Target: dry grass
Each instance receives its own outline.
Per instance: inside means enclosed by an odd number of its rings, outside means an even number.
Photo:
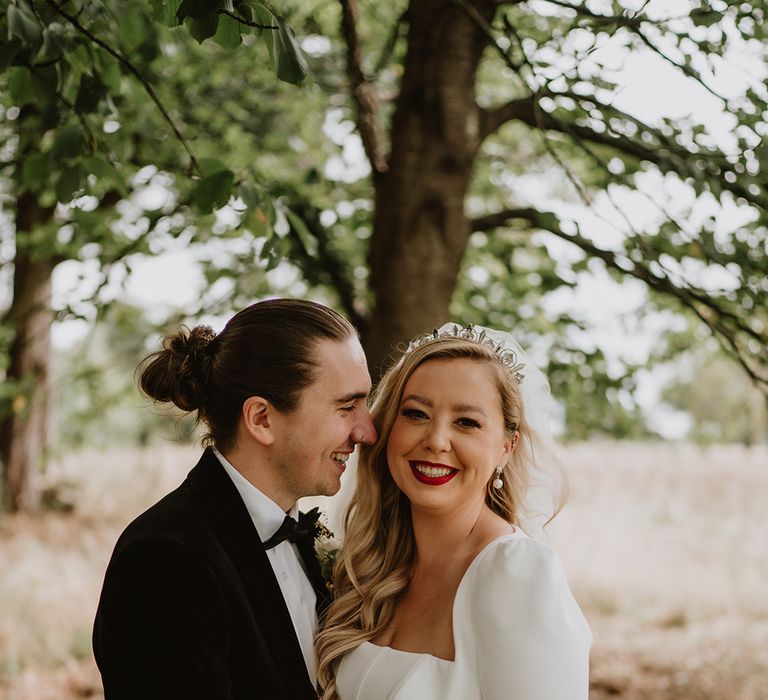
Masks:
[[[552,526],[552,540],[563,559],[575,594],[594,631],[592,700],[754,700],[765,698],[768,685],[768,593],[768,449],[700,448],[683,445],[641,445],[608,443],[573,445],[565,450],[572,490],[570,502]],[[90,628],[105,566],[118,533],[132,517],[182,480],[198,450],[169,447],[143,452],[73,454],[51,470],[50,479],[71,484],[78,504],[73,514],[50,513],[37,517],[5,517],[0,523],[0,697],[4,700],[68,700],[103,697],[90,650]]]
[[[74,498],[77,505],[73,513],[47,513],[37,517],[19,516],[0,518],[0,606],[0,697],[4,700],[66,700],[84,697],[102,697],[99,674],[92,659],[90,634],[104,571],[118,534],[133,517],[180,482],[200,450],[174,447],[143,452],[84,453],[70,456],[49,468],[46,480],[60,485],[65,498]]]
[[[574,592],[588,616],[595,638],[592,675],[594,700],[609,698],[676,700],[764,700],[768,695],[768,494],[768,450],[764,447],[751,450],[732,446],[701,449],[691,445],[613,444],[572,445],[565,453],[571,479],[572,499],[553,525],[552,538],[565,563]]]

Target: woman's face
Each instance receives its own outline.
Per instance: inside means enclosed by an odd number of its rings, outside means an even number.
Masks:
[[[492,370],[485,361],[461,358],[427,360],[414,371],[404,389],[398,412],[387,443],[387,458],[390,472],[396,484],[409,499],[413,509],[452,513],[462,509],[480,507],[484,500],[486,485],[497,466],[505,462],[511,451],[511,442],[505,431],[501,399]]]

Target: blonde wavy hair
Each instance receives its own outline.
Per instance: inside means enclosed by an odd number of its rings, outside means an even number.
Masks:
[[[391,622],[399,597],[408,586],[414,554],[414,544],[409,502],[392,479],[386,459],[386,447],[392,427],[397,415],[405,385],[417,367],[428,360],[447,359],[471,359],[485,364],[492,369],[500,395],[506,432],[511,437],[519,431],[519,443],[502,470],[503,487],[492,488],[493,474],[486,487],[485,502],[489,508],[510,523],[519,526],[524,512],[524,500],[529,484],[529,467],[533,462],[535,438],[523,415],[523,403],[517,381],[489,347],[462,338],[442,337],[409,350],[383,377],[374,393],[371,411],[378,438],[374,445],[361,445],[358,462],[357,485],[345,516],[344,543],[334,564],[334,600],[325,617],[324,624],[316,639],[316,647],[319,661],[318,680],[322,700],[337,698],[335,675],[342,656],[383,631]]]

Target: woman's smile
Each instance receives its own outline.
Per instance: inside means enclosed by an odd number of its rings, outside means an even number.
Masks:
[[[411,470],[418,481],[425,484],[438,486],[449,482],[457,474],[459,470],[450,466],[424,461],[410,461]]]

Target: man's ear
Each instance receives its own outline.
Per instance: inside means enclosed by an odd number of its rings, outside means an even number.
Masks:
[[[275,410],[271,403],[262,397],[256,396],[252,396],[245,400],[242,409],[243,426],[245,430],[254,440],[263,445],[271,445],[274,441],[275,437],[274,432],[274,416]]]

